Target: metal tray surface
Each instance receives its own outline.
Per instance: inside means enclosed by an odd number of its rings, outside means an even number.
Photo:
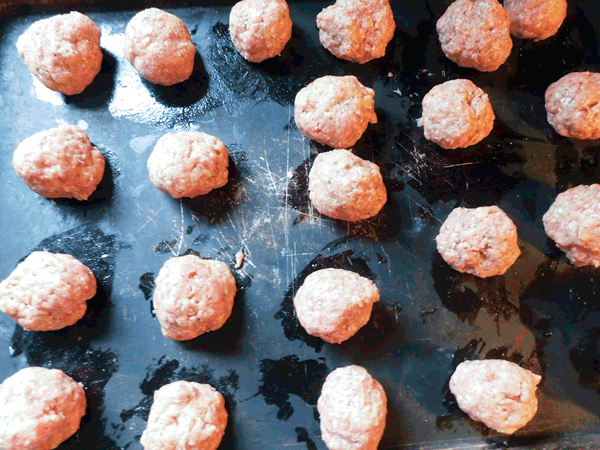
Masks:
[[[89,406],[79,431],[58,449],[141,449],[140,440],[156,388],[178,379],[208,382],[225,395],[230,420],[220,449],[327,449],[320,436],[316,403],[326,374],[349,363],[363,365],[384,386],[390,403],[387,424],[380,448],[600,448],[600,269],[573,267],[544,233],[541,218],[558,193],[572,186],[600,182],[600,148],[597,142],[578,142],[557,136],[546,121],[542,95],[549,84],[572,70],[600,70],[600,12],[595,2],[570,0],[567,19],[556,36],[541,42],[515,40],[510,59],[494,73],[483,73],[458,67],[443,56],[434,25],[451,1],[393,2],[397,30],[385,57],[362,66],[336,59],[320,46],[314,17],[327,3],[292,2],[293,37],[281,56],[258,65],[246,62],[236,53],[228,34],[229,5],[197,2],[123,2],[117,7],[101,1],[54,4],[3,2],[0,30],[0,131],[2,150],[0,154],[0,280],[34,249],[70,253],[90,267],[100,283],[85,318],[72,327],[56,332],[26,332],[5,315],[0,315],[0,380],[29,365],[59,368],[85,385]],[[295,93],[315,78],[328,74],[353,74],[375,90],[377,120],[352,150],[381,167],[390,200],[374,219],[352,224],[320,216],[307,201],[307,173],[316,155],[324,149],[301,135],[292,117]],[[190,252],[226,262],[232,269],[239,287],[232,316],[223,328],[186,343],[163,338],[151,304],[155,276],[166,259]],[[33,78],[15,50],[16,38],[34,21],[72,8],[88,14],[102,30],[103,66],[96,80],[81,95],[66,97],[45,88]],[[82,125],[108,162],[104,179],[90,201],[48,200],[30,191],[11,169],[12,152],[26,136],[62,123]],[[481,358],[506,358],[542,375],[538,413],[530,423],[511,437],[492,432],[461,413],[448,389],[449,376],[460,361]],[[369,323],[345,344],[331,345],[305,334],[294,315],[292,296],[308,274],[323,267],[347,268],[375,281],[382,295]],[[434,237],[453,207],[497,204],[516,222],[522,255],[504,276],[482,279],[453,271],[436,252]],[[200,130],[219,137],[229,148],[232,171],[227,186],[203,197],[178,201],[157,190],[149,180],[145,163],[158,137],[171,130]],[[198,52],[192,79],[169,89],[143,82],[122,54],[123,32],[128,21],[140,8],[159,5],[180,17],[189,28]],[[464,76],[488,92],[497,118],[491,135],[473,148],[446,151],[425,140],[417,124],[424,94],[436,84]],[[233,269],[235,254],[242,249],[247,257],[242,269]]]

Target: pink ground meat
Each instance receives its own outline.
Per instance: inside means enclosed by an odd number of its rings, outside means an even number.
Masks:
[[[562,24],[566,16],[567,10],[567,0],[504,0],[504,7],[509,15],[510,23],[510,31],[511,35],[520,38],[532,39],[536,41],[545,39],[554,35],[558,30]]]
[[[42,251],[37,251],[32,253],[22,262],[15,269],[0,285],[0,310],[14,319],[25,329],[39,331],[58,330],[73,324],[83,317],[87,308],[86,301],[95,295],[97,286],[95,277],[89,268],[70,255],[53,253]]]
[[[536,388],[541,379],[540,376],[513,363],[502,360],[481,360],[479,361],[466,361],[459,364],[450,380],[450,390],[456,397],[459,407],[474,420],[482,422],[487,426],[502,433],[511,434],[528,423],[536,413],[538,403],[536,395]]]
[[[100,71],[103,57],[99,43],[101,32],[93,21],[86,16],[77,12],[71,12],[35,22],[18,40],[16,45],[19,53],[35,77],[48,88],[66,95],[73,95],[81,93],[93,80]]]

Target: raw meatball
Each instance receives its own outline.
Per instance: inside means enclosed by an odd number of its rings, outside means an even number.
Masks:
[[[45,331],[62,329],[73,324],[83,317],[87,308],[86,301],[94,296],[96,292],[96,278],[88,267],[70,255],[64,254],[55,254],[44,251],[35,251],[16,267],[12,273],[0,285],[0,310],[11,317],[27,330]]]
[[[567,10],[567,0],[504,0],[504,7],[509,16],[510,22],[510,33],[514,36],[520,38],[532,39],[536,41],[545,39],[555,34],[562,24],[566,16]]]
[[[375,284],[370,280],[350,271],[332,268],[319,270],[309,275],[295,295],[294,300],[295,311],[299,321],[307,333],[318,337],[330,343],[340,343],[351,337],[368,322],[371,314],[373,303],[379,300],[380,294]]]
[[[460,147],[466,147],[476,144],[489,135],[493,127],[495,117],[487,94],[470,81],[465,79],[459,79],[446,82],[436,86],[429,91],[423,99],[423,114],[421,123],[424,128],[424,134],[427,139],[436,143],[446,149],[454,149]]]
[[[89,85],[100,71],[103,57],[99,43],[101,32],[93,21],[86,16],[77,12],[71,12],[35,22],[18,40],[16,46],[19,53],[35,77],[43,84],[50,89],[68,95],[79,94]]]
[[[319,30],[319,38],[323,46],[338,58],[360,63],[364,63],[384,56],[387,45],[394,35],[395,23],[390,5],[388,0],[337,0],[335,4],[326,8],[317,15],[317,26]]]
[[[548,87],[545,94],[545,105],[548,121],[558,134],[567,137],[582,139],[600,139],[600,73],[580,72],[573,72],[563,77]]]
[[[151,180],[157,188],[175,198],[188,197],[192,198],[197,196],[206,194],[214,189],[224,186],[228,180],[228,167],[229,161],[227,148],[220,140],[213,136],[200,132],[190,131],[165,134],[159,139],[147,162],[149,172]]]
[[[207,332],[219,329],[230,316],[233,306],[236,289],[235,279],[227,265],[219,261],[209,260],[204,260],[194,255],[186,255],[169,259],[161,269],[155,281],[156,285],[153,300],[153,305],[163,333],[166,337],[177,340],[189,340]]]
[[[516,227],[510,218],[497,206],[470,208],[457,208],[452,211],[441,227],[440,232],[436,238],[437,248],[444,260],[457,271],[473,274],[479,277],[487,277],[504,274],[509,267],[514,263],[520,254],[517,239],[517,232]]]
[[[138,13],[131,19],[126,28],[124,50],[126,58],[130,61],[142,77],[153,83],[166,86],[170,86],[187,80],[192,74],[196,50],[188,30],[182,21],[174,15],[155,8],[149,8]]]
[[[47,198],[74,198],[78,200],[87,200],[96,189],[103,176],[105,167],[105,160],[101,152],[93,146],[84,130],[76,126],[62,126],[37,133],[24,140],[14,152],[12,161],[13,167],[17,174],[33,191]]]
[[[230,34],[235,47],[244,58],[249,61],[259,63],[280,54],[292,36],[292,23],[289,12],[289,8],[285,0],[242,0],[233,6],[230,15]]]
[[[387,400],[385,392],[381,384],[370,375],[364,368],[357,366],[348,366],[334,370],[328,375],[323,386],[317,405],[320,416],[320,424],[323,439],[330,450],[376,450],[384,430],[387,412]]]
[[[374,91],[364,86],[353,76],[325,76],[315,80],[299,91],[295,98],[294,113],[297,126],[308,137],[322,144],[335,148],[345,148],[353,146],[360,138],[366,129],[369,123],[377,123],[377,118],[374,108]]]
[[[387,201],[386,189],[378,166],[371,162],[356,156],[344,148],[319,154],[316,158],[309,173],[309,197],[314,207],[322,214],[335,219],[350,221],[356,221],[366,219],[376,215]]]
[[[185,381],[178,381],[162,387],[154,393],[154,400],[149,414],[147,426],[141,437],[140,441],[145,450],[216,450],[221,442],[227,423],[228,416],[222,395],[209,385]]]
[[[576,266],[589,265],[600,267],[600,183],[587,186],[582,185],[570,189],[558,195],[555,201],[543,217],[544,228],[548,236],[555,241],[558,247],[565,252],[570,261]]]
[[[29,367],[19,371],[0,384],[0,449],[5,450],[50,450],[55,448],[74,434],[80,426],[80,421],[86,410],[86,399],[83,387],[61,371],[56,369],[47,369],[39,367]]]
[[[500,360],[482,360],[478,361],[466,361],[459,364],[450,380],[449,386],[451,391],[456,397],[459,407],[474,420],[482,422],[487,426],[502,433],[511,434],[528,423],[536,413],[538,402],[535,394],[537,385],[540,381],[541,377],[511,362]]]
[[[457,0],[451,4],[443,15],[438,21],[436,26],[443,51],[448,58],[460,66],[472,68],[486,72],[495,71],[505,62],[511,52],[512,46],[509,29],[510,24],[508,14],[497,0]]]

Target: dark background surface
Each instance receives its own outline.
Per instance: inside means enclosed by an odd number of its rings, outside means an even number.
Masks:
[[[31,252],[40,249],[72,254],[94,270],[100,288],[85,317],[73,327],[56,332],[26,332],[5,315],[0,315],[0,380],[29,365],[59,368],[85,385],[89,406],[79,432],[58,449],[138,449],[155,389],[180,379],[208,382],[225,395],[230,421],[220,449],[326,449],[320,435],[316,403],[324,377],[339,365],[362,364],[384,387],[390,400],[387,424],[380,448],[504,448],[530,444],[542,448],[600,445],[600,269],[572,267],[544,233],[541,219],[558,192],[576,185],[600,182],[600,159],[598,143],[571,141],[555,134],[544,117],[543,94],[548,85],[570,71],[600,69],[600,13],[595,2],[569,1],[568,17],[557,35],[539,43],[515,40],[510,58],[498,71],[487,74],[457,67],[442,55],[434,25],[450,1],[394,2],[397,30],[384,58],[362,66],[336,59],[320,46],[314,19],[325,3],[292,2],[293,37],[280,57],[261,64],[248,63],[236,53],[228,34],[228,6],[151,2],[179,16],[190,30],[198,52],[192,79],[170,89],[143,82],[121,53],[126,22],[147,2],[125,1],[108,9],[107,2],[66,3],[89,15],[102,30],[103,67],[93,84],[80,95],[69,97],[50,91],[34,80],[14,48],[18,36],[38,18],[69,10],[70,6],[0,4],[4,15],[0,30],[0,187],[0,280]],[[327,74],[354,74],[366,85],[374,88],[378,123],[370,126],[353,151],[381,167],[390,198],[379,216],[353,225],[321,216],[310,207],[306,191],[308,170],[321,147],[302,136],[292,119],[295,92],[314,79]],[[185,343],[164,339],[150,307],[154,278],[166,259],[190,252],[227,262],[235,274],[239,290],[231,318],[222,329]],[[105,179],[89,201],[47,200],[30,191],[11,169],[12,152],[25,137],[63,123],[82,125],[108,161]],[[504,358],[541,374],[538,414],[513,437],[502,436],[465,417],[448,391],[448,379],[459,361],[478,358]],[[298,324],[291,305],[294,292],[310,272],[325,267],[347,268],[375,280],[382,294],[369,323],[345,344],[331,345],[307,335]],[[517,224],[521,257],[505,275],[483,280],[451,270],[436,253],[434,237],[453,207],[498,204]],[[227,186],[202,198],[175,200],[158,191],[149,180],[145,163],[157,139],[168,130],[201,130],[219,137],[230,150],[231,178]],[[423,95],[437,83],[467,77],[488,92],[496,115],[494,130],[482,143],[464,150],[446,151],[426,141],[417,125]],[[243,248],[247,258],[241,270],[233,269],[235,254]]]

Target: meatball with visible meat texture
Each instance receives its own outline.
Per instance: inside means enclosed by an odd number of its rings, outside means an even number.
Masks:
[[[100,45],[100,30],[90,18],[78,12],[71,12],[35,22],[19,38],[16,45],[19,53],[35,77],[43,84],[50,89],[68,95],[80,94],[94,79],[100,70],[103,57]]]
[[[569,259],[575,266],[592,265],[596,267],[600,267],[600,184],[583,185],[572,188],[558,195],[551,207],[543,216],[543,223],[547,235],[554,240],[559,248],[564,251]]]
[[[461,410],[468,414],[473,420],[482,422],[488,427],[505,434],[511,434],[528,423],[536,413],[538,403],[536,395],[536,388],[541,380],[540,376],[511,362],[502,360],[481,360],[479,361],[466,361],[459,364],[451,378],[449,384],[450,390],[455,396]]]
[[[338,58],[363,64],[374,59],[384,57],[387,45],[394,35],[395,25],[392,11],[388,0],[337,0],[335,4],[326,8],[317,15],[317,26],[319,30],[319,38],[323,46]]]
[[[364,368],[355,365],[336,369],[327,376],[317,403],[320,421],[322,436],[329,450],[376,450],[383,434],[385,427],[387,411],[387,398],[384,390],[380,383],[371,376]]]
[[[565,19],[567,11],[567,0],[504,0],[504,7],[509,16],[510,22],[510,34],[519,38],[532,39],[536,41],[545,39],[555,35]]]
[[[508,14],[497,0],[455,0],[447,9],[436,25],[443,52],[451,60],[463,67],[474,68],[480,71],[489,72],[497,70],[507,59],[512,49],[512,42],[509,31],[510,25]]]
[[[301,325],[310,335],[316,336],[330,343],[340,343],[350,338],[369,321],[373,304],[379,300],[380,296],[376,285],[370,280],[350,271],[331,268],[316,271],[309,275],[297,292],[294,298],[294,303],[296,314]]]
[[[516,227],[510,218],[497,206],[470,208],[457,208],[452,211],[441,227],[440,232],[436,238],[437,248],[444,260],[457,271],[474,274],[479,277],[487,277],[504,274],[516,260],[520,254]]]

